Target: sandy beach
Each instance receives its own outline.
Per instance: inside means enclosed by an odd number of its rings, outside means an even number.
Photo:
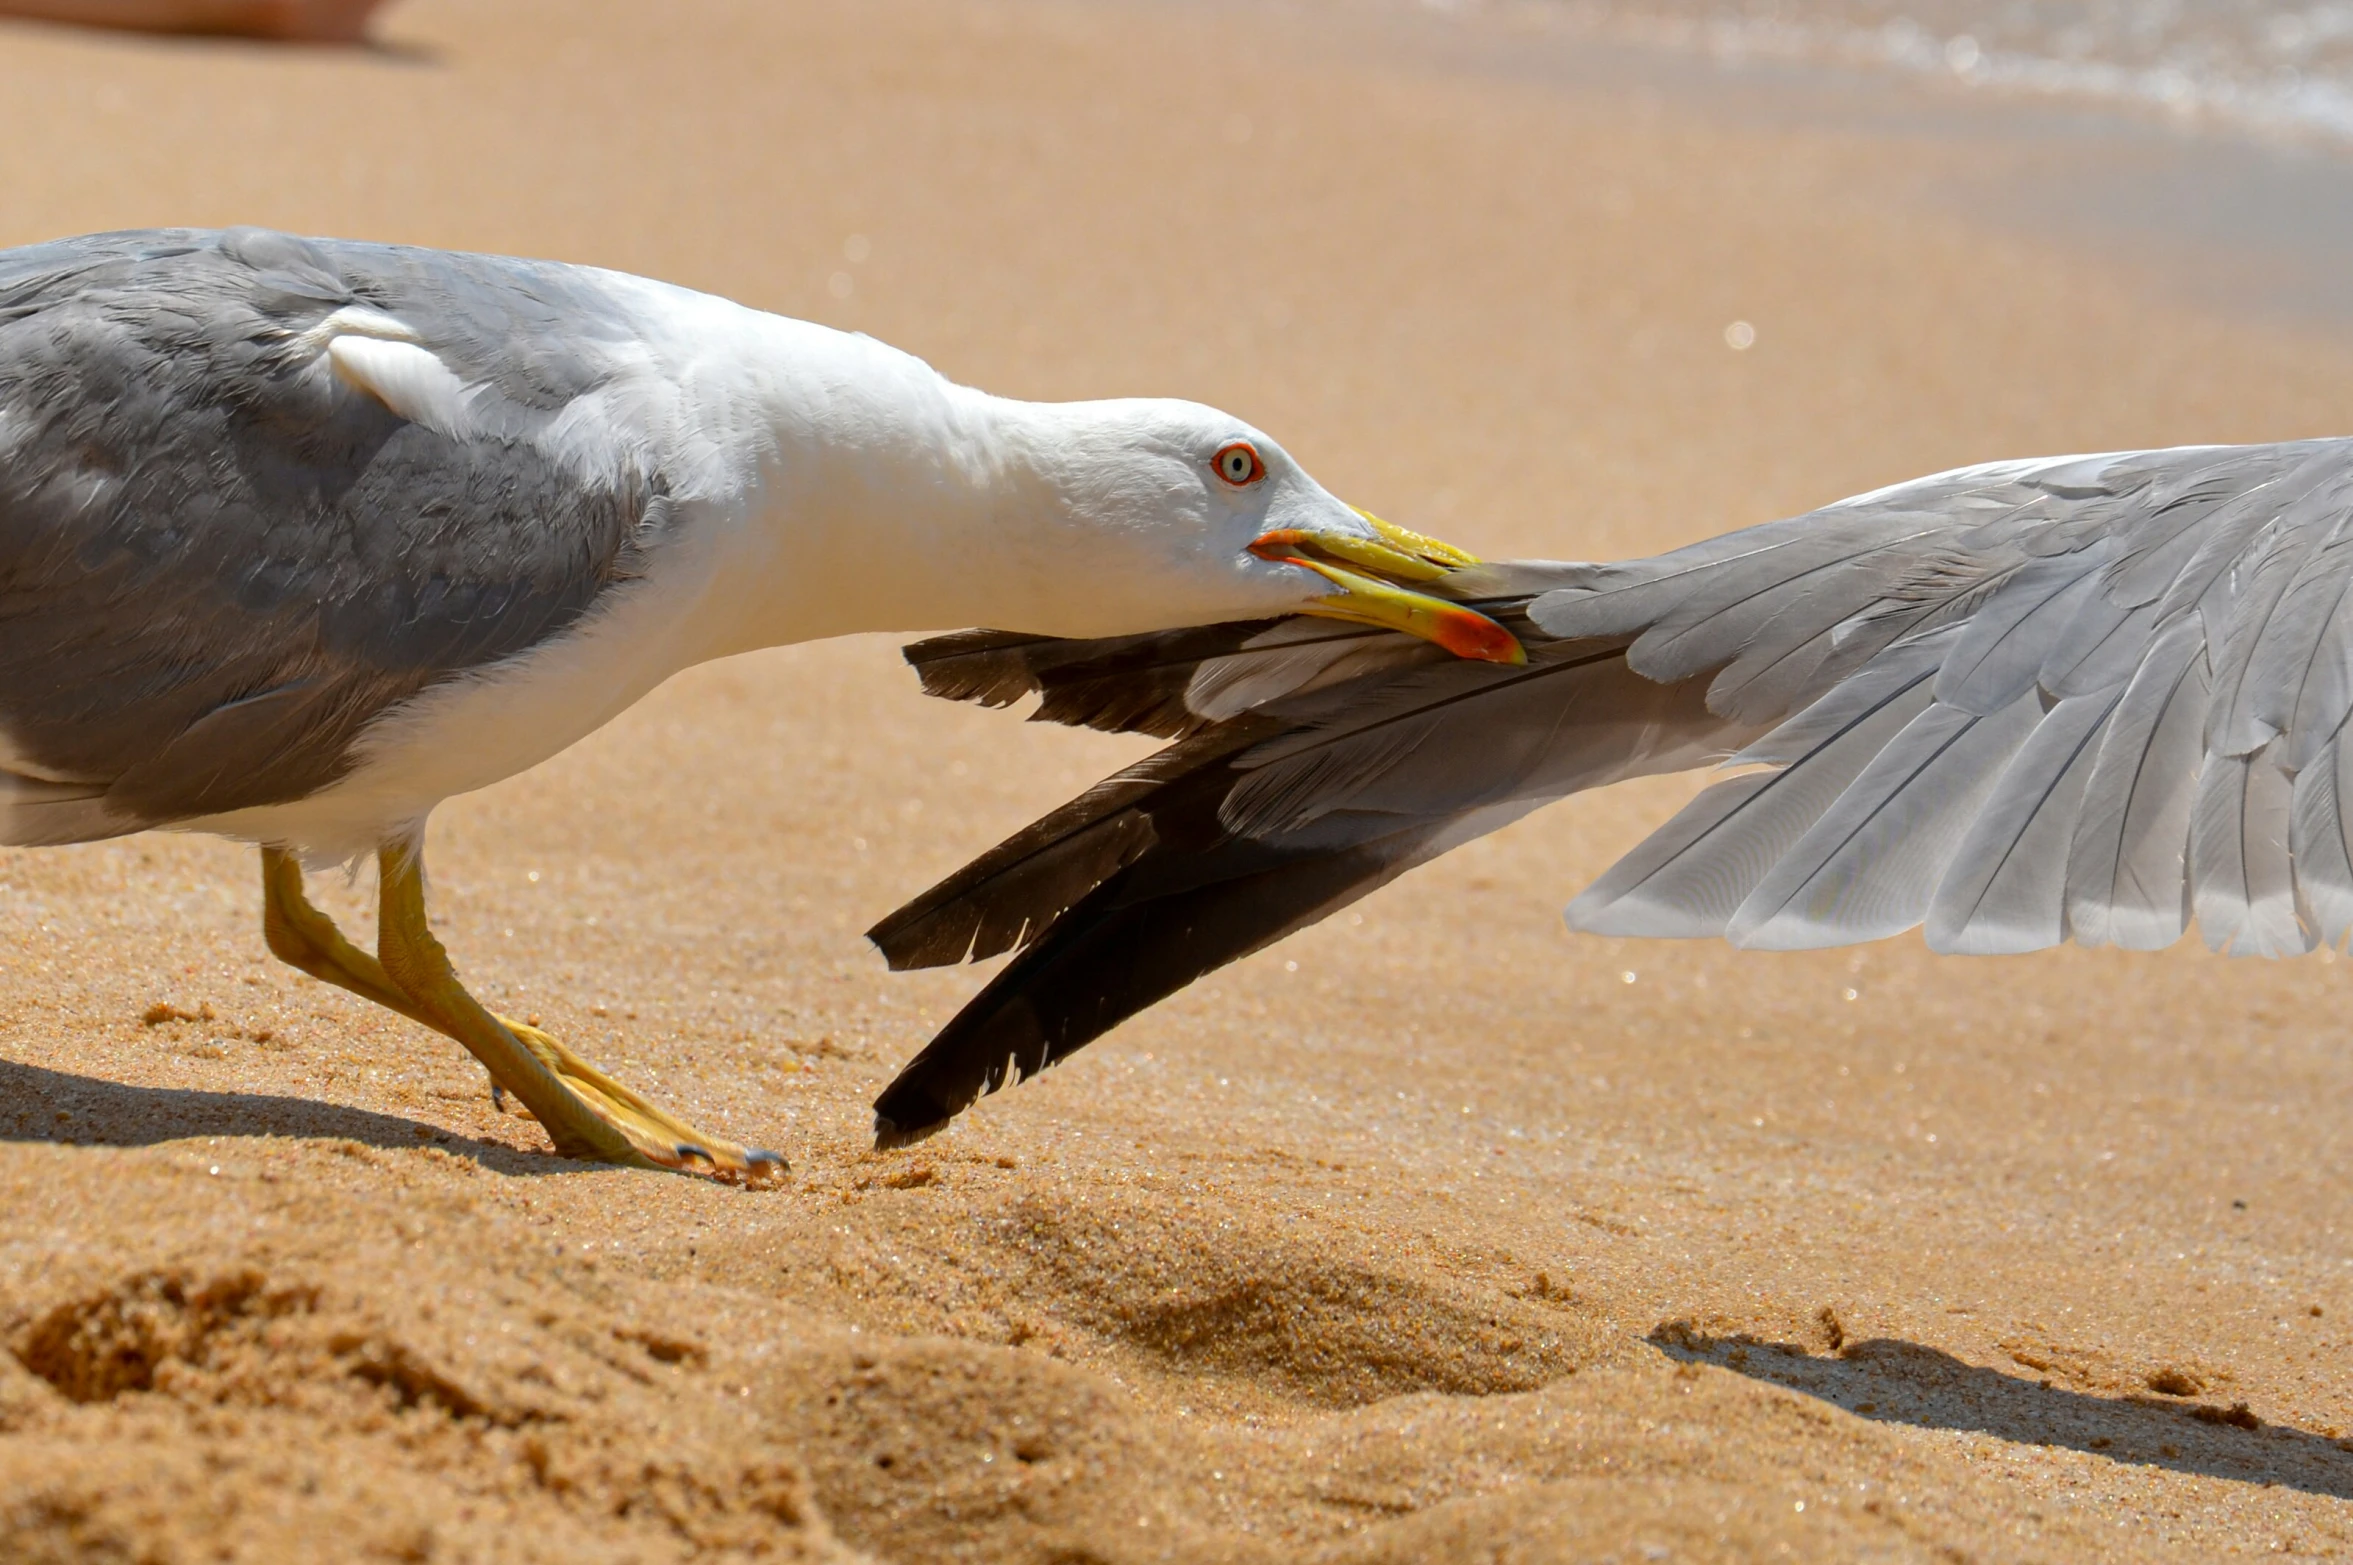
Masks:
[[[2353,1300],[2343,959],[2235,963],[2204,952],[1932,958],[1915,937],[1800,957],[1570,936],[1559,906],[1698,786],[1670,778],[1556,806],[1191,989],[910,1152],[871,1152],[869,1100],[983,975],[890,975],[858,932],[978,850],[1146,748],[928,700],[881,636],[767,652],[690,672],[557,761],[441,810],[431,831],[438,922],[469,982],[715,1130],[789,1155],[786,1188],[755,1193],[559,1161],[456,1046],[270,961],[249,848],[164,835],[0,858],[0,1555],[43,1561],[999,1561],[2172,1560],[2353,1553]],[[2231,252],[2157,248],[2019,214],[2055,191],[2052,155],[1985,106],[1893,123],[1657,71],[1518,12],[1013,0],[802,4],[411,0],[386,12],[372,50],[299,49],[0,27],[0,244],[113,227],[234,223],[567,259],[645,273],[881,337],[978,386],[1024,396],[1184,395],[1270,428],[1338,495],[1494,556],[1639,555],[1922,472],[1999,456],[2347,433],[2353,333],[2280,307]],[[2066,151],[2071,179],[2171,156],[2155,131]],[[315,888],[347,924],[368,924],[366,877]]]

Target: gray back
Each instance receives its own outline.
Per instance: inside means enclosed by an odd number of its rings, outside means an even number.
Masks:
[[[584,473],[534,443],[529,428],[604,381],[631,329],[595,274],[566,266],[239,230],[108,233],[0,253],[0,737],[33,774],[71,785],[47,831],[22,807],[15,835],[33,841],[96,835],[301,797],[341,776],[368,721],[431,684],[518,654],[565,632],[605,593],[631,576],[662,510],[662,476],[616,454],[610,471]],[[344,305],[366,305],[401,319],[464,383],[492,388],[505,432],[457,439],[406,421],[322,372],[306,331]]]

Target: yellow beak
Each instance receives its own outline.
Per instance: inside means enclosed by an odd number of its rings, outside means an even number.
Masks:
[[[1261,535],[1249,548],[1262,558],[1299,566],[1325,577],[1341,591],[1319,599],[1311,614],[1403,632],[1431,642],[1462,658],[1508,664],[1525,664],[1527,655],[1515,636],[1493,619],[1465,606],[1409,588],[1403,583],[1431,583],[1480,561],[1466,552],[1359,511],[1359,515],[1378,533],[1376,538],[1301,529],[1278,529]]]

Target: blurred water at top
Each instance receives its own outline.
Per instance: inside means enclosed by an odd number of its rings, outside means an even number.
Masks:
[[[2295,5],[2246,0],[1777,0],[1556,0],[1576,18],[1621,36],[1733,56],[1760,56],[1889,67],[1979,85],[2133,104],[2246,129],[2353,142],[2353,3]]]

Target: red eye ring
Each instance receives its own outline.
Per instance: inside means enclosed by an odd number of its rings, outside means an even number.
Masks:
[[[1234,441],[1220,448],[1212,458],[1211,467],[1218,477],[1232,487],[1243,488],[1260,481],[1267,474],[1264,463],[1255,447],[1247,441]]]

